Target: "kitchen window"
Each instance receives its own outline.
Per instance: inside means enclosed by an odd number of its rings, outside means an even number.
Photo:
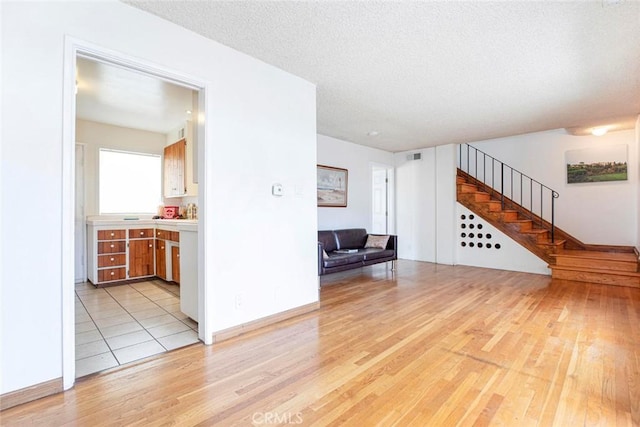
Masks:
[[[104,149],[99,149],[99,209],[101,214],[143,213],[156,214],[158,205],[162,200],[161,186],[162,174],[161,156],[156,154],[138,153]]]

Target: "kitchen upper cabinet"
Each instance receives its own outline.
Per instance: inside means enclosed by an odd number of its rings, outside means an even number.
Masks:
[[[186,166],[185,162],[186,148],[186,139],[181,140],[164,148],[164,193],[165,197],[179,197],[186,195]]]

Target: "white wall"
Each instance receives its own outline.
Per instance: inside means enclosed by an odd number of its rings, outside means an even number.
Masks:
[[[435,262],[436,256],[436,152],[434,148],[395,153],[396,181],[396,226],[398,238],[398,257],[404,259]],[[413,156],[414,153],[421,153],[421,160],[407,160],[407,156]]]
[[[85,215],[99,215],[98,199],[99,149],[106,148],[127,151],[162,155],[166,139],[166,135],[158,133],[127,128],[90,121],[77,119],[76,124],[76,142],[85,144],[85,192],[86,198]]]
[[[638,194],[640,190],[638,178],[638,148],[635,130],[612,132],[600,137],[592,136],[572,136],[562,130],[557,130],[516,136],[472,143],[473,146],[493,156],[559,192],[560,196],[556,201],[556,224],[562,229],[587,244],[636,245],[638,241]],[[565,151],[622,144],[628,145],[628,180],[596,183],[567,184],[565,156]]]
[[[396,170],[396,210],[398,242],[398,257],[405,259],[451,264],[455,264],[455,201],[456,197],[455,176],[456,170],[455,155],[456,145],[448,145],[394,154]],[[409,160],[416,152],[421,154],[421,160]]]
[[[1,305],[1,393],[5,393],[61,377],[63,341],[62,296],[72,292],[73,281],[62,283],[62,273],[74,252],[62,254],[62,218],[73,214],[63,212],[63,164],[74,163],[63,157],[63,117],[70,115],[63,110],[63,88],[64,68],[74,58],[65,58],[65,35],[117,53],[205,82],[208,92],[205,120],[208,125],[204,143],[213,154],[206,159],[204,178],[209,211],[200,211],[206,254],[206,289],[213,330],[219,330],[317,301],[316,240],[317,219],[315,182],[316,148],[315,87],[308,82],[120,2],[2,2],[2,104],[12,108],[3,110],[2,143],[2,205],[16,207],[3,212],[1,227],[2,250]],[[270,195],[273,182],[284,184],[285,195],[279,199]]]
[[[371,167],[372,163],[393,167],[394,158],[392,153],[352,143],[323,135],[317,135],[317,163],[323,165],[348,169],[348,199],[346,208],[330,207],[318,207],[318,230],[349,228],[365,228],[371,231],[372,223],[372,200]],[[390,223],[390,232],[394,231]]]

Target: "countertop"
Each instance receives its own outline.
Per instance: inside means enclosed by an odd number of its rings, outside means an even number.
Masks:
[[[92,226],[108,226],[145,227],[157,227],[166,226],[172,229],[176,229],[180,231],[197,231],[198,227],[198,220],[196,219],[191,220],[187,219],[153,219],[149,217],[140,216],[134,218],[140,218],[138,219],[124,219],[127,218],[133,218],[133,216],[88,216],[86,222],[87,225]]]

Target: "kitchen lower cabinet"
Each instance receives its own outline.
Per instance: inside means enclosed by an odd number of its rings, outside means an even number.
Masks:
[[[129,278],[135,278],[147,276],[152,276],[155,274],[154,255],[154,239],[137,239],[135,240],[129,240]]]
[[[163,239],[156,239],[156,249],[155,253],[156,261],[156,276],[164,280],[167,280],[167,276],[166,249],[166,241]]]
[[[186,315],[197,321],[197,225],[187,220],[176,225],[166,224],[152,220],[138,220],[132,223],[122,220],[108,221],[104,226],[102,221],[87,221],[88,280],[96,285],[110,285],[134,279],[155,277],[180,284],[181,290],[181,300],[185,298]]]
[[[180,282],[179,249],[179,232],[160,228],[158,228],[155,233],[156,237],[156,276],[166,281]]]
[[[172,280],[177,283],[180,283],[180,250],[179,246],[171,246],[171,254],[172,276]]]
[[[155,276],[155,264],[154,237],[155,227],[151,222],[149,227],[144,228],[121,225],[100,226],[92,225],[87,225],[88,273],[88,280],[96,285],[106,284],[135,278],[150,277]]]
[[[89,247],[90,252],[93,252],[88,264],[89,268],[89,279],[96,284],[116,281],[126,279],[127,258],[126,260],[127,246],[127,234],[125,229],[110,229],[108,230],[98,230],[93,232]]]

